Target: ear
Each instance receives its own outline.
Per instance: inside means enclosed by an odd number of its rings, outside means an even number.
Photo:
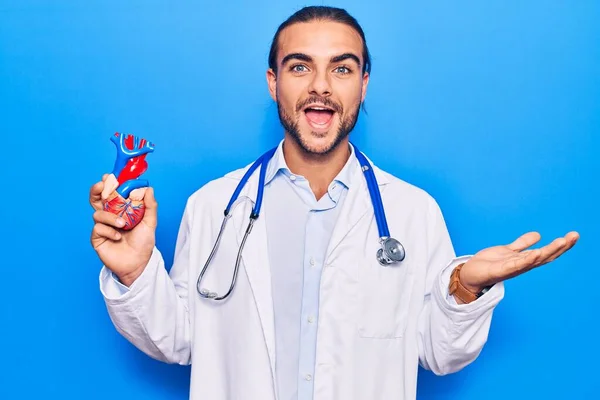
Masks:
[[[270,95],[275,102],[277,102],[277,84],[276,80],[277,78],[276,74],[273,70],[273,69],[269,68],[266,73],[266,76]]]
[[[361,103],[363,103],[366,96],[368,84],[369,82],[369,74],[370,73],[366,72],[363,74],[362,85],[362,92]]]

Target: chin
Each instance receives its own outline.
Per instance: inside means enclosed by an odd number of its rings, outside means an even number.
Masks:
[[[296,114],[294,119],[288,115],[278,102],[278,110],[281,123],[287,133],[301,151],[308,155],[319,156],[323,156],[329,154],[337,148],[348,135],[351,129],[347,129],[341,121],[339,114],[335,113],[329,122],[321,124],[309,120],[304,113]]]
[[[302,134],[299,141],[297,141],[300,146],[306,153],[316,155],[324,155],[329,153],[335,149],[339,144],[339,140],[337,140],[337,135],[332,131],[327,132],[313,132]]]

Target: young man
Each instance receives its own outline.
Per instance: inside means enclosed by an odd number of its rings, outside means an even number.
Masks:
[[[340,8],[310,7],[300,10],[280,26],[273,41],[267,74],[269,90],[278,107],[285,137],[266,165],[264,180],[264,205],[246,241],[244,235],[253,204],[243,200],[233,208],[216,253],[210,256],[222,222],[224,208],[247,169],[235,171],[204,186],[188,199],[177,241],[175,261],[169,276],[155,241],[157,206],[151,189],[147,190],[145,219],[132,231],[118,232],[123,222],[101,209],[102,181],[91,187],[90,201],[95,209],[92,243],[104,265],[99,280],[113,324],[128,340],[151,357],[170,363],[191,364],[191,399],[313,399],[317,400],[384,399],[415,399],[418,363],[440,375],[458,371],[476,358],[486,341],[493,310],[504,294],[502,281],[555,259],[574,245],[579,235],[573,232],[538,250],[526,250],[540,239],[537,233],[527,233],[509,245],[488,248],[471,257],[456,258],[441,212],[433,199],[423,191],[373,166],[391,235],[400,240],[407,255],[402,261],[383,267],[376,258],[380,236],[366,176],[369,168],[361,168],[357,151],[347,139],[354,126],[369,83],[370,59],[364,34],[357,21]],[[230,286],[240,246],[244,246],[235,288],[225,300],[215,300],[206,287],[222,295]],[[256,199],[260,175],[257,169],[244,186],[239,198]],[[199,285],[198,278],[209,257],[211,263]]]

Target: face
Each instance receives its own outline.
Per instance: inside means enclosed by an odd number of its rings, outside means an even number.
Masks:
[[[348,135],[356,123],[361,105],[366,94],[369,76],[362,72],[364,62],[362,58],[363,43],[359,34],[350,26],[340,23],[328,21],[314,21],[306,23],[297,23],[287,27],[281,32],[278,44],[277,73],[270,69],[267,73],[270,94],[277,103],[280,120],[286,132],[299,146],[305,152],[311,154],[328,154],[342,143],[346,143]]]

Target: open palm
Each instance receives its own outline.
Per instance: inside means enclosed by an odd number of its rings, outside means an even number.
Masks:
[[[568,233],[565,237],[558,238],[542,248],[526,250],[541,240],[540,234],[536,232],[530,232],[521,236],[511,244],[491,247],[480,251],[473,256],[463,267],[460,274],[461,283],[475,293],[486,287],[522,274],[532,269],[551,262],[573,247],[579,238],[579,234],[575,232]]]

